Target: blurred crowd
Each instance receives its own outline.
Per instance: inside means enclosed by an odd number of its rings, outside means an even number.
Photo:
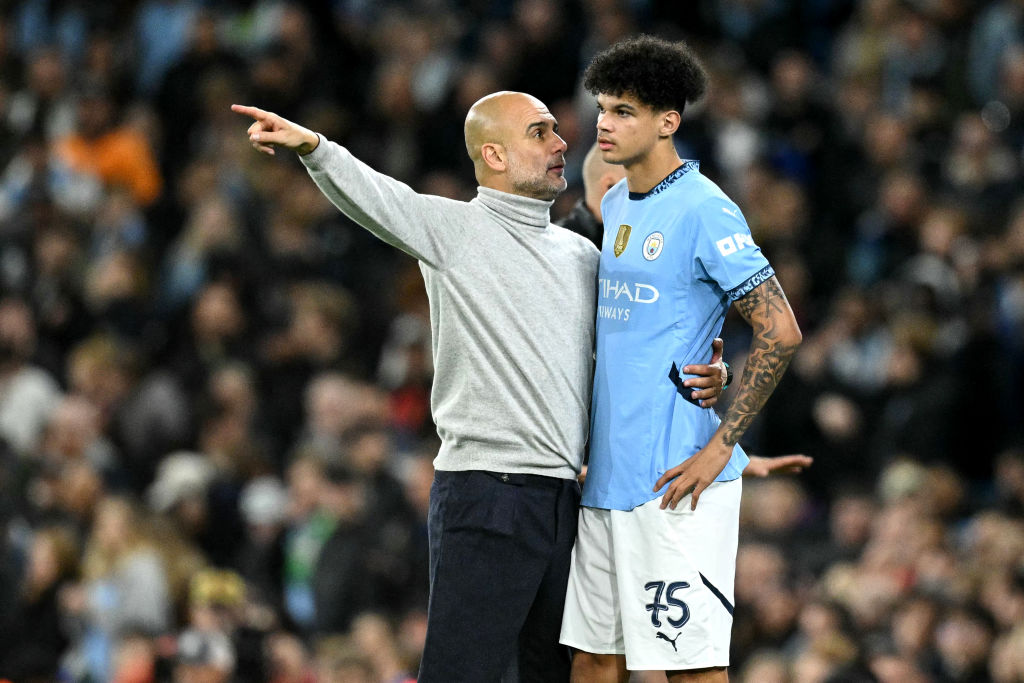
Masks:
[[[732,678],[756,683],[1024,681],[1024,0],[321,0],[288,3],[275,0],[24,0],[0,2],[0,677],[15,681],[394,683],[413,679],[424,634],[427,576],[426,509],[437,443],[428,409],[432,370],[426,297],[415,262],[365,233],[326,202],[295,158],[259,156],[249,147],[235,101],[273,110],[350,147],[360,158],[422,192],[469,200],[476,190],[461,134],[465,111],[480,96],[501,89],[526,90],[548,103],[567,142],[569,190],[552,209],[557,219],[582,195],[579,166],[594,137],[595,107],[578,78],[593,53],[638,30],[690,41],[711,71],[711,94],[686,112],[678,148],[736,199],[796,310],[806,342],[748,438],[748,450],[768,455],[804,451],[817,459],[799,478],[748,481],[737,572]],[[725,328],[727,359],[740,371],[749,338],[738,318]]]

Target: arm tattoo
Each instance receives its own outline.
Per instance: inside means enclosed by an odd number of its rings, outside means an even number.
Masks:
[[[787,343],[780,338],[781,327],[792,314],[784,293],[775,277],[771,278],[735,302],[738,311],[754,328],[753,340],[738,392],[723,419],[720,432],[725,445],[731,447],[740,439],[777,385],[797,348],[797,344]]]

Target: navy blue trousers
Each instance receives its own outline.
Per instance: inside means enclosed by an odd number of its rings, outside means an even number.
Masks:
[[[518,662],[518,680],[524,683],[569,681],[570,651],[558,643],[572,550],[576,532],[580,490],[576,480],[476,471],[453,472],[437,471],[432,485],[428,523],[430,543],[430,593],[426,639],[418,683],[497,683],[509,667]]]

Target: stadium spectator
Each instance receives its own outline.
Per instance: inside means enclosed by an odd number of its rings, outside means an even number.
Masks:
[[[65,596],[64,608],[82,634],[76,639],[69,666],[73,669],[81,668],[77,675],[88,675],[101,681],[111,678],[116,642],[134,629],[152,636],[166,632],[172,625],[170,592],[163,560],[149,539],[134,506],[128,499],[109,496],[100,501],[96,508],[93,527],[84,554],[82,568],[82,583]]]
[[[29,456],[38,445],[56,403],[61,393],[56,381],[47,371],[31,364],[36,346],[36,330],[33,312],[26,302],[12,298],[0,299],[0,438],[19,456]]]
[[[60,604],[61,591],[78,579],[79,559],[74,536],[64,527],[44,527],[33,533],[25,575],[13,611],[4,615],[0,624],[2,631],[0,651],[0,670],[13,680],[36,681],[52,680],[56,675],[60,658],[70,643]]]
[[[138,206],[148,206],[156,200],[162,190],[162,181],[148,140],[138,131],[119,120],[122,113],[105,84],[87,84],[78,93],[75,131],[56,141],[58,154],[75,170],[93,174],[109,187],[125,188]]]

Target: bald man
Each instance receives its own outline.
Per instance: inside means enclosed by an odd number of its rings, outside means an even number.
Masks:
[[[435,373],[430,405],[442,444],[436,459],[429,514],[431,596],[419,682],[497,682],[511,662],[517,661],[521,681],[568,681],[570,656],[558,639],[580,494],[577,481],[589,427],[598,251],[587,239],[550,223],[550,204],[567,185],[563,175],[565,143],[558,135],[557,122],[542,102],[524,93],[499,92],[480,99],[470,110],[465,121],[465,141],[480,188],[470,203],[418,194],[406,185],[369,168],[342,147],[305,128],[258,108],[235,105],[231,109],[254,120],[247,133],[255,149],[271,155],[277,147],[297,152],[316,184],[343,213],[382,239],[418,259],[429,296]],[[704,366],[705,377],[691,380],[697,396],[711,405],[722,388],[719,368]]]

